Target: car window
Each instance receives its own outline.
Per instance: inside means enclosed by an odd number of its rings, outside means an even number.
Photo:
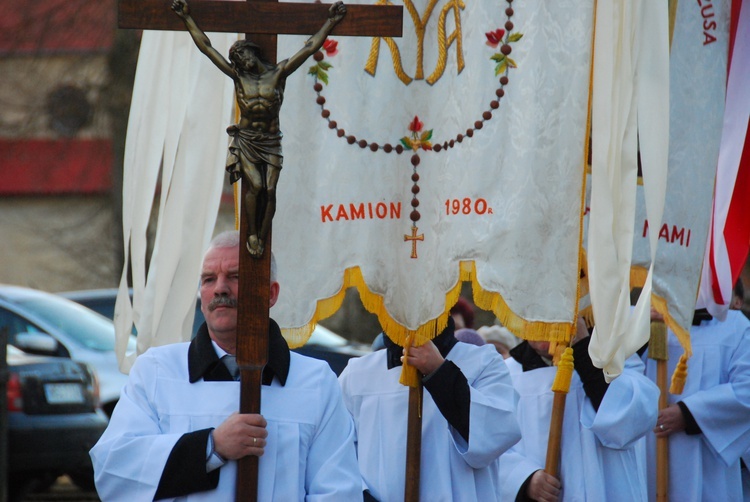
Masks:
[[[80,344],[90,349],[100,351],[109,351],[114,350],[115,342],[114,327],[109,320],[79,305],[53,295],[45,295],[19,299],[17,303],[32,312],[40,318],[63,331]]]
[[[319,345],[327,347],[342,347],[348,344],[348,340],[320,325],[317,325],[311,335],[307,343],[311,345]]]
[[[101,296],[93,297],[87,296],[86,291],[78,292],[63,293],[62,296],[72,300],[110,319],[114,319],[117,290],[110,292]],[[195,337],[199,328],[205,320],[200,308],[200,300],[197,300],[192,331],[191,339]],[[133,335],[137,335],[137,330],[134,324],[131,331]],[[130,298],[132,303],[132,290]]]
[[[21,333],[38,333],[43,332],[27,320],[20,316],[3,308],[0,308],[0,329],[7,329],[8,337],[8,343],[14,344],[16,336]]]
[[[79,302],[90,309],[110,319],[114,319],[114,311],[115,303],[114,305],[114,298],[112,301],[104,300],[88,300]]]

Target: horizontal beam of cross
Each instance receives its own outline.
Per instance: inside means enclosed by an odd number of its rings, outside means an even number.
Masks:
[[[213,1],[190,1],[191,15],[204,32],[220,32],[266,34],[296,34],[309,35],[318,31],[328,15],[329,4],[259,2]],[[342,36],[365,36],[402,37],[403,7],[390,5],[347,5],[347,15],[334,29],[332,34]],[[171,1],[165,0],[119,0],[119,28],[178,31],[184,31],[185,27],[181,19],[170,10]]]

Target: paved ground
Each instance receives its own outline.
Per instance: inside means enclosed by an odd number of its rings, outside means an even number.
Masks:
[[[86,492],[79,489],[73,484],[67,476],[62,476],[57,481],[47,492],[30,494],[23,499],[23,502],[56,501],[61,502],[65,501],[70,502],[87,502],[100,500],[95,492]]]

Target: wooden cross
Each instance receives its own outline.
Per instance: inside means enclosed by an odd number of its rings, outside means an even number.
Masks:
[[[295,34],[310,35],[317,32],[327,17],[329,5],[309,3],[279,3],[275,0],[259,0],[242,2],[218,1],[190,1],[191,14],[201,29],[207,32],[244,33],[258,45],[269,62],[276,62],[277,34]],[[262,372],[268,357],[271,236],[270,231],[266,241],[266,250],[260,259],[252,258],[241,244],[238,298],[237,360],[241,375],[240,413],[260,413],[260,403]],[[403,6],[347,5],[347,14],[331,33],[337,35],[398,37],[402,36]],[[184,31],[185,27],[181,19],[170,10],[171,0],[119,0],[119,28]],[[236,501],[257,500],[258,472],[258,456],[247,456],[238,462]],[[242,209],[240,236],[247,235],[246,211]],[[243,186],[243,204],[247,187]]]
[[[412,226],[412,231],[411,235],[404,235],[404,241],[412,241],[412,248],[410,258],[414,259],[418,259],[417,252],[417,241],[424,241],[424,234],[417,235],[418,228],[416,226]]]

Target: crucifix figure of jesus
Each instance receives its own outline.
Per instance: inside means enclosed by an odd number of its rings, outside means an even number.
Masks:
[[[276,189],[283,161],[279,117],[287,77],[297,69],[311,56],[321,48],[326,38],[346,13],[346,7],[340,1],[330,6],[327,19],[318,32],[307,40],[302,49],[292,56],[276,64],[264,60],[259,46],[248,39],[240,40],[233,44],[229,51],[229,60],[225,59],[212,45],[208,37],[197,25],[192,17],[186,0],[173,0],[172,9],[183,21],[198,48],[224,73],[234,80],[236,100],[240,111],[240,122],[226,129],[231,138],[226,166],[232,184],[241,178],[247,185],[244,203],[247,220],[246,247],[251,256],[258,258],[262,256],[276,206]]]
[[[123,28],[180,31],[187,29],[198,45],[207,48],[204,52],[222,71],[233,79],[242,116],[236,129],[247,131],[258,129],[265,135],[269,129],[278,132],[278,118],[286,77],[320,48],[327,35],[401,37],[403,24],[403,6],[387,5],[350,5],[345,9],[316,3],[280,2],[273,0],[228,1],[224,0],[195,1],[188,7],[187,2],[175,2],[174,8],[179,17],[165,8],[174,0],[118,0],[118,27]],[[240,252],[237,321],[236,360],[240,370],[240,413],[259,414],[261,410],[261,386],[263,369],[268,360],[270,279],[272,238],[271,221],[274,212],[265,207],[264,213],[269,214],[267,234],[261,232],[257,248],[250,242],[251,252]],[[271,185],[275,203],[275,189],[282,158],[280,147],[268,153],[263,152],[263,163],[253,163],[260,197],[251,195],[242,199],[243,208],[240,229],[243,236],[260,235],[262,223],[254,215],[258,214],[256,200],[267,199],[265,192]],[[232,56],[227,60],[212,48],[209,39],[202,30],[209,32],[243,33],[261,48],[266,61],[250,45],[237,56],[251,61],[255,71],[236,74]],[[238,460],[236,500],[249,501],[257,500],[259,456],[249,455]],[[318,31],[299,53],[276,65],[276,36],[280,34],[307,35]],[[232,170],[239,177],[247,176],[244,152],[237,149]],[[274,176],[271,184],[266,179],[269,169],[267,160],[272,160]],[[325,18],[327,11],[328,19],[321,29],[319,22]],[[249,180],[243,186],[243,192],[248,191]],[[202,29],[198,29],[193,17],[199,21]]]

